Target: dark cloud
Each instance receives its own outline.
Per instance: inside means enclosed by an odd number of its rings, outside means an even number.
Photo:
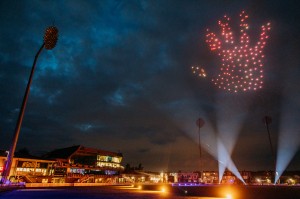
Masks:
[[[77,144],[104,149],[124,152],[124,163],[137,164],[142,163],[145,169],[154,170],[168,169],[173,170],[197,170],[199,158],[196,119],[200,117],[205,118],[206,124],[201,131],[204,138],[214,135],[222,135],[218,131],[220,110],[224,110],[228,115],[225,121],[240,121],[241,126],[233,153],[233,159],[239,169],[273,169],[265,126],[262,122],[262,116],[272,115],[271,133],[276,147],[286,110],[290,110],[292,126],[298,128],[294,123],[299,116],[299,70],[299,7],[297,1],[192,1],[171,0],[157,1],[52,1],[0,1],[1,36],[0,41],[0,92],[0,144],[4,150],[9,148],[22,99],[34,57],[42,42],[44,30],[48,25],[56,25],[59,30],[59,39],[56,47],[50,51],[43,50],[38,60],[20,136],[17,148],[27,147],[34,153],[39,154],[53,149]],[[261,24],[271,21],[272,29],[265,53],[265,88],[257,92],[242,93],[235,95],[224,93],[213,86],[209,80],[217,71],[220,61],[207,47],[205,40],[206,27],[218,30],[217,21],[226,13],[232,17],[232,22],[238,24],[235,20],[243,8],[249,13],[253,30],[250,37],[255,41]],[[208,78],[203,79],[193,76],[189,68],[193,65],[201,65],[207,72]],[[217,168],[217,161],[208,153],[204,153],[205,169]],[[299,154],[296,155],[288,168],[299,168]]]

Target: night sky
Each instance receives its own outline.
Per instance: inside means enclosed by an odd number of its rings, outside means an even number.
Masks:
[[[217,143],[222,142],[228,152],[232,152],[232,159],[239,170],[275,170],[266,127],[261,119],[266,115],[271,116],[270,132],[274,151],[289,159],[288,170],[300,169],[299,141],[300,137],[300,6],[298,1],[284,0],[255,1],[231,0],[208,1],[186,0],[139,0],[118,1],[114,0],[88,1],[33,1],[1,0],[0,5],[0,102],[0,149],[9,150],[21,104],[35,54],[43,42],[45,28],[54,24],[59,30],[59,39],[54,50],[43,50],[38,60],[17,147],[17,150],[26,147],[32,154],[39,155],[58,148],[80,145],[123,153],[123,165],[128,163],[134,167],[141,163],[145,170],[162,171],[190,171],[199,170],[198,129],[196,123],[197,118],[203,118],[205,124],[200,131],[203,150],[201,158],[205,170],[217,170],[218,166],[216,159]],[[205,41],[206,29],[219,33],[217,22],[225,14],[231,17],[233,31],[238,35],[239,13],[244,9],[249,15],[249,33],[251,42],[256,42],[260,33],[260,26],[270,21],[271,31],[264,52],[264,85],[262,90],[233,93],[222,90],[213,85],[211,80],[221,64],[220,57],[211,51]],[[197,77],[191,70],[192,65],[202,66],[208,74],[206,78]],[[278,152],[279,148],[285,149],[282,153]]]

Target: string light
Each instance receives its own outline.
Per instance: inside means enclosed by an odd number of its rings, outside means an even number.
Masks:
[[[216,51],[221,60],[220,72],[211,81],[219,88],[233,92],[253,90],[261,89],[263,85],[263,60],[265,57],[263,50],[266,44],[266,40],[269,38],[269,34],[271,27],[271,23],[261,26],[261,33],[259,38],[255,45],[251,46],[249,36],[247,32],[249,28],[249,26],[247,22],[248,16],[243,10],[240,15],[240,36],[237,42],[233,36],[233,33],[229,24],[230,18],[225,15],[222,20],[218,21],[221,31],[220,38],[213,32],[208,29],[207,28],[206,41],[211,51]]]

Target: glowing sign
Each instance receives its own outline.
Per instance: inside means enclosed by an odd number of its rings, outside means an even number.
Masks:
[[[40,168],[40,163],[32,162],[22,162],[22,166],[20,167],[25,168],[36,168],[34,167],[39,168]]]

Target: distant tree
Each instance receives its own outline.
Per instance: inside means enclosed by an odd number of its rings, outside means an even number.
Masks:
[[[25,147],[20,149],[16,152],[23,155],[30,155],[30,154],[29,150]]]
[[[128,162],[125,166],[124,172],[131,172],[135,170],[143,170],[143,167],[141,163],[137,166],[132,166],[131,168],[131,166]]]
[[[139,163],[138,168],[138,170],[143,170],[143,168],[141,163]]]
[[[125,167],[124,171],[127,172],[131,171],[131,168],[129,163],[128,162],[125,166]]]

